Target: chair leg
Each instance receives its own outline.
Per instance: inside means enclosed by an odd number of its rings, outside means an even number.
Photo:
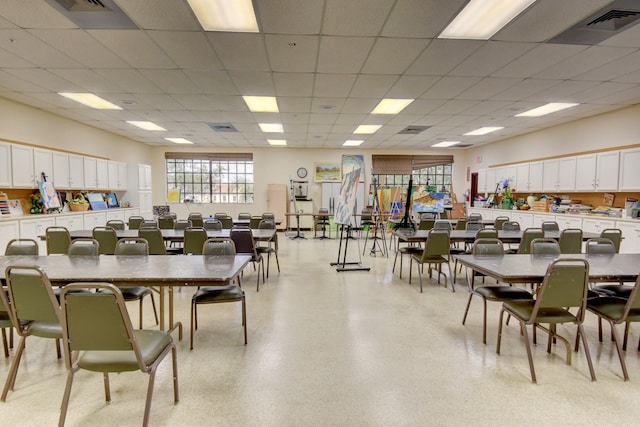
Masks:
[[[582,337],[583,345],[588,364],[592,381],[596,381],[596,377],[592,362],[592,361],[589,349],[587,344],[586,337],[582,323],[578,323],[578,334]]]
[[[486,298],[482,298],[483,300],[483,344],[487,345],[486,344],[486,338],[487,318],[487,303]]]
[[[179,402],[179,392],[178,381],[177,358],[177,349],[175,345],[173,345],[171,350],[172,354],[173,381],[174,391],[174,404]]]
[[[103,375],[103,379],[105,394],[105,399],[106,403],[111,401],[110,391],[109,376],[108,372],[104,372]]]
[[[152,292],[150,295],[153,310],[156,324],[157,326],[159,323],[158,315],[155,302],[155,300]]]
[[[625,351],[627,350],[627,345],[629,332],[630,326],[630,322],[625,322],[625,326],[623,342],[622,348],[624,352]]]
[[[449,272],[449,280],[451,283],[451,288],[452,292],[455,292],[455,279],[452,280],[451,278],[454,277],[452,274],[451,266],[449,262],[447,262],[447,264]]]
[[[2,336],[3,346],[4,350],[5,358],[8,358],[9,356],[9,350],[8,343],[7,339],[6,328],[2,328]]]
[[[61,406],[61,411],[59,419],[59,425],[60,427],[64,426],[65,421],[69,402],[71,389],[74,375],[75,371],[72,369],[68,371],[67,379],[65,389]]]
[[[247,345],[247,330],[246,309],[246,303],[244,295],[242,298],[242,321],[244,332],[244,344]]]
[[[504,308],[502,308],[500,313],[499,320],[499,325],[497,338],[496,351],[497,354],[500,354],[501,339],[502,331],[503,320],[504,312]]]
[[[278,272],[279,273],[280,273],[280,269],[278,255],[276,250],[275,253],[274,251],[277,266]]]
[[[143,427],[147,427],[148,426],[150,410],[152,398],[155,379],[156,367],[152,367],[149,373],[149,379],[147,391],[147,396],[145,406],[143,422]]]
[[[465,310],[462,322],[462,325],[466,325],[465,324],[470,306],[473,295],[473,293],[471,293],[470,292],[469,297]]]
[[[197,329],[197,319],[196,315],[195,306],[196,306],[195,301],[192,300],[191,304],[190,323],[190,350],[193,350],[193,348],[194,325],[195,325],[195,329]]]
[[[623,352],[618,335],[613,322],[609,320],[611,327],[611,332],[615,342],[618,355],[622,370],[624,379],[626,381],[630,380],[629,379]]]
[[[9,390],[13,390],[14,385],[18,370],[20,361],[25,347],[26,336],[21,336],[19,344],[6,379],[4,388],[1,396],[0,397],[0,401],[5,402]]]
[[[531,344],[529,341],[528,334],[525,323],[521,321],[521,324],[523,328],[524,337],[527,354],[528,358],[532,381],[533,383],[537,383],[536,378],[532,355],[531,350]],[[534,325],[534,331],[535,329],[535,323]]]
[[[421,269],[422,265],[417,263],[416,263],[419,276],[419,280],[420,292],[421,294],[423,292],[422,279],[422,274]]]

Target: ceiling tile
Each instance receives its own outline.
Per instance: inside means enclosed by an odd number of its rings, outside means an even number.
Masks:
[[[151,31],[147,34],[172,60],[176,64],[180,67],[186,69],[201,70],[221,70],[223,67],[221,62],[218,58],[203,32],[169,31]]]
[[[150,37],[143,32],[135,30],[121,30],[117,31],[109,30],[87,30],[88,33],[121,58],[128,64],[134,68],[175,68],[176,64],[166,55]]]
[[[428,44],[428,40],[416,39],[405,39],[379,38],[374,45],[372,50],[363,67],[362,72],[369,74],[400,74],[405,72],[407,68],[411,65]]]
[[[497,77],[520,77],[524,78],[529,77],[569,57],[574,55],[587,48],[587,46],[552,44],[546,44],[537,47],[517,58],[492,74]]]
[[[268,72],[258,71],[230,71],[229,75],[237,88],[241,95],[262,96],[275,96],[275,89],[273,81],[272,74]]]
[[[460,40],[434,39],[420,55],[407,71],[408,74],[429,75],[442,75],[447,73],[483,45],[484,41],[470,40]]]
[[[301,73],[273,73],[273,77],[277,96],[311,96],[313,92],[314,80],[314,74],[310,73],[305,74]]]
[[[434,0],[398,0],[395,5],[382,31],[382,36],[389,37],[435,38],[448,24],[448,23],[461,9],[466,0],[449,0],[445,2]]]
[[[309,34],[316,35],[320,33],[324,2],[317,0],[255,0],[256,7],[256,14],[258,18],[260,31],[269,34]]]
[[[153,30],[186,30],[197,31],[202,29],[186,1],[164,0],[117,0],[117,4],[126,14],[133,21],[142,29]]]
[[[199,89],[188,77],[182,70],[153,70],[141,69],[140,73],[155,84],[165,92],[169,94],[193,94],[202,93]]]
[[[368,55],[373,45],[375,39],[366,37],[358,38],[336,37],[325,37],[321,37],[318,61],[317,72],[322,73],[358,73],[362,69],[364,62]]]
[[[517,43],[495,42],[487,42],[463,61],[451,71],[451,75],[464,76],[489,76],[515,59],[519,57],[536,46],[534,43]]]
[[[585,50],[541,71],[534,76],[537,78],[546,78],[569,79],[590,70],[634,52],[636,50],[629,48],[617,48],[598,46],[592,46]]]
[[[318,55],[319,37],[315,36],[309,36],[273,35],[265,35],[265,41],[271,67],[272,71],[297,72],[313,72],[316,68],[316,63]]]
[[[313,92],[314,96],[323,97],[337,97],[346,98],[351,92],[356,78],[356,74],[317,74],[315,81],[314,90]]]
[[[477,82],[472,86],[457,96],[456,99],[484,100],[489,98],[515,85],[521,81],[521,79],[497,78],[488,77]]]
[[[270,70],[268,63],[266,51],[263,36],[259,34],[237,33],[214,33],[208,32],[207,36],[213,46],[224,66],[228,70],[266,71]]]

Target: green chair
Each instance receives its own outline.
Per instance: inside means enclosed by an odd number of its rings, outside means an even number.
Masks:
[[[99,242],[99,246],[100,254],[107,255],[113,255],[115,252],[116,246],[118,239],[116,232],[113,228],[109,227],[94,227],[92,231],[92,237]]]
[[[0,327],[2,335],[3,346],[5,358],[9,358],[9,348],[13,346],[13,325],[9,311],[9,309],[5,305],[4,301],[9,302],[5,294],[4,298],[0,299]],[[4,288],[0,286],[0,292],[4,293],[6,292]],[[7,329],[9,333],[9,337],[7,337]]]
[[[35,256],[39,254],[39,249],[38,244],[35,240],[31,239],[13,239],[8,242],[5,251],[5,256]]]
[[[597,298],[589,298],[587,302],[587,310],[598,316],[599,323],[603,319],[607,320],[610,324],[612,337],[615,343],[625,382],[629,379],[625,361],[625,357],[623,353],[626,349],[630,323],[633,322],[640,322],[640,293],[637,292],[640,287],[640,275],[636,280],[635,285],[630,290],[628,297],[624,298],[613,296],[605,296]],[[625,322],[624,339],[621,345],[618,333],[616,331],[616,326]],[[599,327],[599,341],[602,342],[602,331]],[[638,348],[640,351],[640,342]]]
[[[520,224],[516,221],[509,221],[502,224],[502,229],[505,231],[520,231],[521,229]]]
[[[407,245],[401,246],[401,242],[399,238],[397,241],[396,250],[392,272],[394,274],[395,270],[398,257],[400,257],[400,263],[399,278],[402,278],[403,256],[406,255],[410,256],[420,254],[422,253],[423,249],[420,245],[413,242],[408,242]],[[421,223],[426,220],[422,220]]]
[[[259,254],[263,255],[267,254],[267,268],[266,277],[269,278],[270,262],[270,258],[271,254],[274,254],[276,261],[278,273],[280,273],[279,261],[278,256],[278,237],[276,232],[272,239],[268,241],[265,245],[256,244],[256,250]],[[259,229],[274,230],[276,229],[275,221],[270,220],[261,220],[259,225]]]
[[[161,230],[157,228],[149,228],[145,229],[141,228],[138,232],[138,237],[145,239],[147,241],[149,250],[149,255],[167,255],[168,253]],[[169,248],[172,249],[176,249],[173,253],[181,253],[183,248]]]
[[[140,226],[145,219],[144,217],[140,216],[130,216],[128,220],[128,226],[130,230],[136,230],[140,228]]]
[[[153,220],[144,220],[140,225],[139,229],[140,229],[147,228],[145,229],[154,228],[159,228],[158,222]]]
[[[456,221],[455,228],[457,230],[466,230],[466,223],[468,222],[468,218],[460,218]]]
[[[616,253],[619,253],[621,241],[622,239],[622,231],[619,229],[615,229],[610,228],[610,229],[603,229],[600,235],[601,238],[606,238],[612,241],[613,242],[616,249]]]
[[[202,252],[202,248],[204,243],[208,238],[206,230],[202,227],[189,227],[184,230],[184,244],[183,251],[185,255],[195,254],[199,256]]]
[[[232,302],[236,302],[240,301],[242,304],[242,324],[244,328],[244,344],[247,345],[247,334],[246,311],[245,294],[240,285],[240,280],[238,277],[238,284],[233,284],[218,286],[212,286],[202,287],[193,295],[191,303],[190,342],[190,349],[193,350],[194,331],[198,329],[197,314],[197,306],[201,304],[210,304]],[[218,238],[214,239],[207,239],[203,245],[202,252],[206,262],[207,257],[212,257],[224,255],[236,255],[235,245],[232,239],[228,238]],[[215,260],[210,261],[215,263]]]
[[[176,346],[169,331],[149,330],[134,330],[126,310],[125,303],[119,289],[111,284],[103,283],[78,283],[65,286],[61,295],[63,317],[64,349],[68,374],[62,401],[59,425],[63,427],[66,417],[75,373],[82,369],[90,371],[103,373],[105,396],[107,403],[111,400],[108,373],[113,372],[120,373],[124,372],[139,371],[149,374],[149,379],[142,426],[148,425],[156,371],[159,365],[170,352],[172,356],[174,403],[179,401]],[[70,293],[76,289],[92,289],[100,292],[90,293]]]
[[[158,217],[158,228],[163,229],[174,229],[175,220],[172,216],[168,215],[164,216],[162,216]]]
[[[250,220],[252,216],[251,213],[239,213],[238,215],[238,219],[243,220]]]
[[[260,253],[256,249],[255,241],[254,241],[251,230],[247,228],[232,228],[230,232],[230,237],[234,242],[237,255],[238,254],[250,255],[255,271],[257,266],[257,291],[259,291],[260,275],[260,270],[262,270],[262,281],[265,282],[264,259]]]
[[[544,231],[540,228],[526,228],[522,233],[521,239],[518,248],[516,252],[518,254],[530,254],[531,241],[540,238],[544,238]],[[512,253],[512,249],[506,252],[508,253]],[[504,230],[504,224],[503,227]]]
[[[559,232],[560,230],[558,223],[555,221],[543,221],[541,225],[542,230],[546,232],[548,231],[551,232]]]
[[[233,228],[233,218],[229,216],[224,216],[226,217],[221,217],[217,219],[221,222],[223,230],[224,229],[229,229]]]
[[[76,256],[99,256],[99,243],[97,240],[90,238],[80,238],[78,239],[74,239],[69,246],[67,253],[67,255],[71,257]]]
[[[442,264],[447,264],[449,271],[449,280],[452,292],[455,292],[455,286],[452,279],[453,275],[450,264],[450,248],[449,231],[435,228],[429,232],[425,247],[421,254],[413,254],[410,259],[410,268],[409,283],[411,283],[411,277],[412,265],[415,261],[417,267],[419,278],[420,288],[420,292],[423,293],[422,274],[423,265],[428,264],[430,276],[431,278],[431,265],[438,265],[438,283],[440,283],[440,275],[444,275],[442,272]],[[445,275],[445,287],[447,283],[447,276]]]
[[[616,248],[614,242],[607,238],[591,238],[586,243],[586,252],[588,256],[610,256],[616,254]],[[630,295],[633,288],[632,286],[623,285],[623,282],[619,282],[615,284],[607,284],[595,286],[590,290],[598,295],[622,298],[627,299]],[[601,330],[601,326],[599,324],[599,330]]]
[[[465,325],[473,295],[479,296],[483,301],[483,344],[486,344],[487,310],[487,301],[503,302],[513,300],[532,300],[533,296],[529,291],[513,286],[500,285],[490,286],[474,287],[474,278],[479,274],[472,270],[469,282],[469,289],[470,293],[462,322]],[[504,248],[502,242],[496,238],[482,238],[475,240],[473,248],[473,255],[480,257],[504,257]]]
[[[66,254],[69,246],[71,242],[71,238],[69,232],[66,227],[56,226],[48,227],[45,232],[47,252],[48,255],[57,254]]]
[[[139,301],[139,328],[142,329],[143,325],[143,301],[146,296],[150,296],[151,301],[156,324],[159,324],[158,315],[152,289],[146,286],[124,286],[119,288],[125,301]],[[118,240],[115,250],[115,255],[120,256],[149,256],[149,245],[145,238],[124,238]],[[140,228],[139,232],[144,230]]]
[[[106,226],[109,227],[113,228],[115,230],[125,230],[125,225],[124,221],[120,220],[110,220],[106,222]]]
[[[206,219],[204,222],[204,228],[207,230],[217,230],[219,231],[223,229],[223,225],[221,221],[218,219],[212,218],[214,219],[209,218],[211,219]]]
[[[189,214],[188,219],[192,223],[192,227],[203,227],[203,218],[201,213],[199,213],[193,212]]]
[[[495,218],[494,223],[494,228],[497,230],[502,230],[503,228],[503,224],[510,221],[510,218],[507,216],[499,216]]]
[[[174,229],[177,230],[183,230],[189,227],[191,227],[193,226],[190,220],[175,220],[174,223]]]
[[[582,245],[583,233],[581,229],[566,229],[561,232],[559,240],[560,249],[562,254],[578,254],[582,253]]]
[[[561,249],[559,244],[557,240],[545,238],[536,238],[531,241],[530,246],[530,254],[537,256],[543,255],[546,256],[556,256],[556,257],[561,255]]]
[[[516,300],[504,302],[500,315],[496,352],[500,354],[500,350],[504,313],[510,315],[519,321],[524,338],[532,381],[536,382],[535,370],[526,326],[531,325],[548,333],[547,352],[551,353],[551,344],[557,339],[563,341],[566,347],[566,364],[571,365],[572,348],[567,339],[557,334],[556,324],[572,323],[576,324],[579,335],[582,339],[592,381],[596,380],[583,326],[583,322],[587,305],[587,297],[589,270],[589,263],[582,259],[572,259],[568,258],[554,260],[548,267],[542,284],[539,288],[535,300]],[[549,328],[544,328],[541,324],[549,324]]]
[[[430,230],[434,228],[435,223],[435,219],[421,219],[418,225],[418,230]]]
[[[5,292],[0,292],[0,297],[4,306],[9,308],[13,326],[21,337],[13,360],[11,364],[0,400],[4,402],[9,391],[14,389],[17,373],[24,349],[27,337],[32,336],[56,340],[56,347],[58,358],[62,357],[58,343],[62,336],[62,319],[59,305],[54,293],[50,282],[44,271],[38,266],[24,266],[14,265],[6,268],[5,275],[8,292],[8,298]]]
[[[262,220],[262,217],[260,216],[252,216],[250,219],[249,227],[252,229],[258,229],[259,225]]]
[[[226,212],[217,212],[214,214],[214,218],[217,219],[218,219],[229,216]]]

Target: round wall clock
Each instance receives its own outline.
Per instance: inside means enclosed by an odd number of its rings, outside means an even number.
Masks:
[[[302,167],[301,167],[297,169],[297,175],[299,178],[303,178],[307,177],[307,173],[308,173],[306,168]]]

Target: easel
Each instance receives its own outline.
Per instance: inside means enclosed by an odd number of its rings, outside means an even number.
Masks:
[[[294,189],[293,182],[290,178],[290,198],[293,203],[294,208],[294,212],[296,220],[296,234],[288,237],[291,239],[307,239],[304,235],[300,230],[300,213],[297,209],[296,199]]]
[[[374,193],[373,202],[374,233],[372,237],[372,246],[370,250],[370,255],[375,257],[377,252],[379,252],[388,258],[388,254],[386,242],[386,238],[382,207],[378,197],[377,179],[372,175],[372,182]],[[380,238],[378,235],[379,231],[381,234]],[[365,240],[365,247],[366,245],[366,238]]]

